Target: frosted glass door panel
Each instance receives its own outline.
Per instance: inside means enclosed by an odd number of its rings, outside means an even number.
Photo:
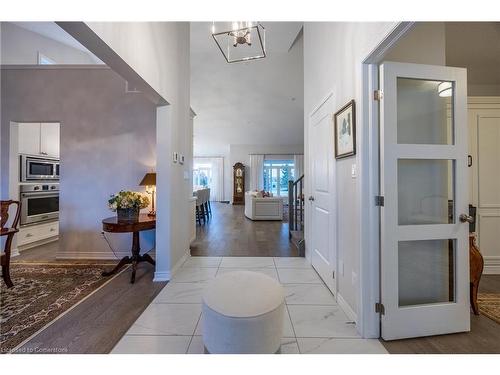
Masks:
[[[399,159],[397,171],[398,175],[398,225],[438,224],[448,224],[454,222],[454,174],[453,161],[449,160],[429,159]]]
[[[400,241],[398,245],[398,273],[399,307],[426,304],[449,302],[454,302],[454,288],[455,272],[454,268],[455,250],[455,240],[443,239],[439,240]]]
[[[453,88],[452,84],[448,82],[433,81],[403,78],[397,78],[397,140],[398,144],[441,144],[448,145],[453,144],[453,121],[451,108]],[[449,96],[439,96],[441,95],[451,95]]]

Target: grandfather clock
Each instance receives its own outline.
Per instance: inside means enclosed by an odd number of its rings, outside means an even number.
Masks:
[[[233,205],[240,205],[244,204],[245,184],[245,167],[242,163],[238,162],[233,167]]]

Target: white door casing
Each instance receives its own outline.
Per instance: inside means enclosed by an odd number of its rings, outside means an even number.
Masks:
[[[381,194],[385,199],[381,212],[381,302],[384,308],[381,318],[381,336],[386,340],[470,331],[469,293],[468,224],[459,221],[459,214],[468,214],[466,70],[459,68],[388,62],[384,62],[380,68],[380,86],[382,93],[380,104],[380,170]],[[441,82],[452,82],[454,94],[451,98],[439,98],[437,85]],[[453,121],[447,121],[445,100],[453,102]],[[451,218],[448,211],[452,205]]]
[[[336,295],[336,276],[334,272],[336,268],[336,243],[335,239],[336,217],[334,202],[336,198],[334,178],[335,168],[333,147],[333,126],[332,122],[333,108],[333,96],[329,95],[312,113],[309,118],[309,152],[311,171],[309,198],[308,203],[310,211],[310,223],[306,224],[310,226],[310,240],[307,246],[310,246],[311,263],[331,291]]]

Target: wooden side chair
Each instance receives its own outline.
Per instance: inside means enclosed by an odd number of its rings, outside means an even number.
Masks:
[[[0,203],[0,237],[7,236],[4,249],[1,255],[1,259],[2,277],[8,288],[13,286],[10,276],[10,268],[11,246],[14,235],[19,231],[18,226],[20,218],[21,209],[21,205],[19,201],[7,200],[6,201],[2,200]],[[10,227],[5,227],[9,218],[9,210],[12,204],[17,206],[15,216]]]

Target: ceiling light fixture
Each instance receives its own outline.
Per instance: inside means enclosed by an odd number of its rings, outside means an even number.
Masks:
[[[440,82],[438,86],[438,93],[440,97],[451,97],[452,95],[452,88],[453,90],[452,83],[450,82]]]
[[[241,62],[259,59],[266,57],[265,38],[265,29],[259,22],[255,23],[250,20],[245,22],[232,22],[231,30],[226,31],[216,32],[215,21],[212,25],[212,35],[219,49],[228,63]]]

